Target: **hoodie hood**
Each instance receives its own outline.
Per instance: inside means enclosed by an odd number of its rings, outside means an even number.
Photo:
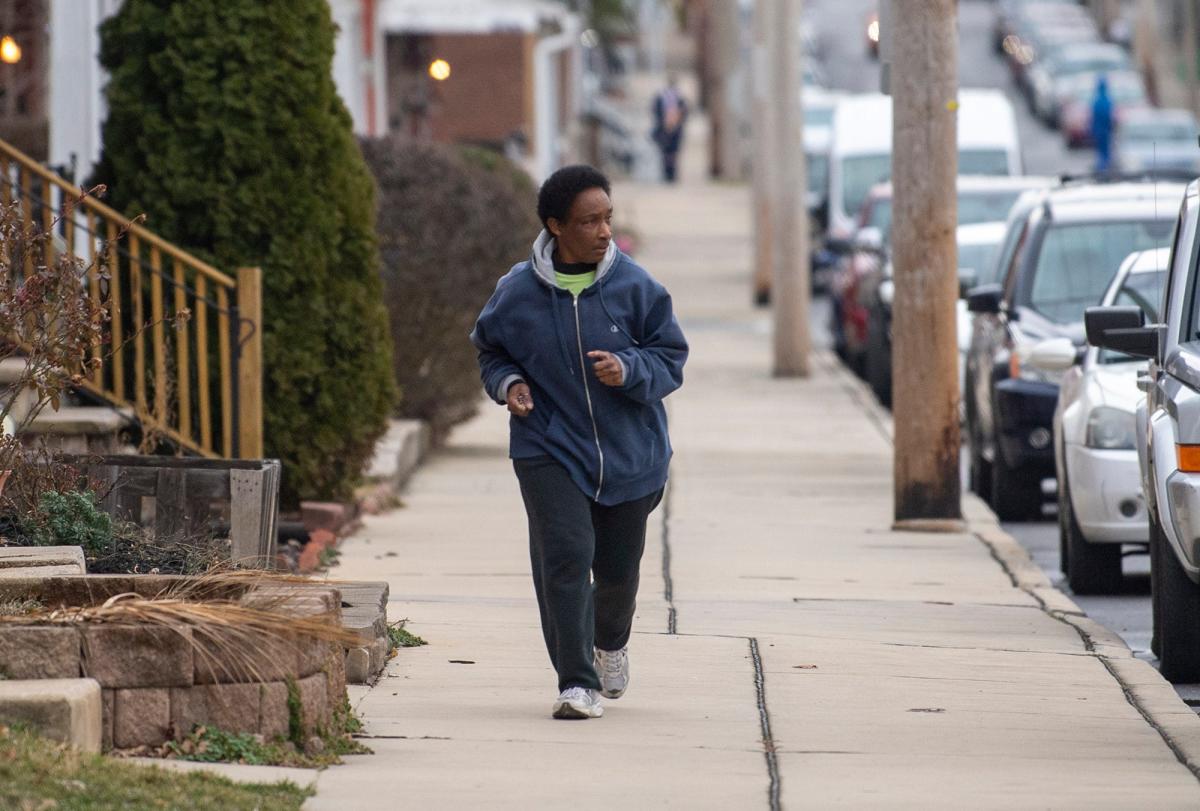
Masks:
[[[555,242],[553,235],[548,230],[543,229],[533,244],[531,261],[537,278],[542,282],[552,288],[558,288],[552,258]],[[596,283],[600,282],[611,270],[615,265],[619,252],[614,241],[610,241],[604,257],[598,264],[596,274]]]

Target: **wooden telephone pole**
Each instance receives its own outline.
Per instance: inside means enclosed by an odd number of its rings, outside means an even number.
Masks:
[[[957,0],[926,0],[904,4],[903,13],[891,14],[891,89],[893,97],[893,260],[895,283],[893,310],[894,517],[898,527],[952,528],[961,522],[959,455],[960,441],[955,307],[958,294],[956,243]]]
[[[770,184],[770,205],[772,209],[772,308],[775,317],[773,366],[775,377],[808,377],[811,338],[809,324],[810,279],[809,274],[809,224],[804,159],[803,115],[800,111],[800,73],[802,69],[799,38],[800,0],[767,0],[775,7],[773,24],[768,33],[769,62],[768,70],[775,92],[767,98],[775,111],[769,120],[774,129],[767,171]]]

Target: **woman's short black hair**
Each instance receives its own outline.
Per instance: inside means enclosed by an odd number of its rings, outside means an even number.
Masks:
[[[544,226],[549,229],[548,220],[553,218],[562,223],[568,219],[571,207],[579,194],[593,188],[603,189],[605,193],[611,195],[610,183],[606,176],[592,166],[586,165],[570,165],[562,168],[553,173],[541,186],[538,197],[537,213]]]

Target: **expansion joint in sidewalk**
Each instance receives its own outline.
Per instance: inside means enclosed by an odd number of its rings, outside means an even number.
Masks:
[[[670,528],[673,486],[669,478],[663,498],[662,523],[662,574],[664,594],[664,600],[668,608],[667,625],[667,633],[674,636],[677,632],[677,612],[673,600],[673,583],[671,571],[671,561]]]
[[[765,677],[757,637],[748,637],[751,658],[753,664],[757,706],[760,720],[763,750],[769,777],[768,798],[771,811],[778,811],[781,807],[781,781],[777,755],[766,698]]]

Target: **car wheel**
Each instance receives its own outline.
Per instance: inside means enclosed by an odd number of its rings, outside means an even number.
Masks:
[[[1068,538],[1067,509],[1064,503],[1064,484],[1060,479],[1058,489],[1058,513],[1059,547],[1060,560],[1059,569],[1065,577],[1069,576],[1070,558],[1070,551]]]
[[[1033,520],[1040,516],[1042,499],[1039,479],[1028,471],[1020,468],[1010,467],[1004,459],[997,442],[995,457],[991,464],[991,507],[1001,521],[1022,521]]]
[[[1161,528],[1153,524],[1151,543],[1158,545],[1157,565],[1152,569],[1152,588],[1159,592],[1160,597],[1153,601],[1159,633],[1158,640],[1161,675],[1171,682],[1200,682],[1200,587],[1188,578]]]
[[[975,421],[972,407],[969,400],[966,406],[967,416],[967,433],[969,445],[968,484],[970,490],[983,500],[990,503],[991,495],[991,472],[990,465],[981,453],[981,443],[973,426]],[[968,383],[967,391],[971,391]]]
[[[866,379],[881,405],[891,408],[891,385],[890,352],[879,324],[879,318],[872,318],[868,325],[866,357]]]
[[[1162,610],[1160,606],[1162,588],[1155,582],[1156,578],[1155,572],[1159,571],[1161,565],[1160,561],[1161,547],[1158,538],[1161,532],[1153,509],[1149,509],[1149,551],[1151,568],[1152,635],[1150,644],[1151,652],[1157,657],[1161,657],[1161,630]]]
[[[1065,532],[1068,566],[1066,572],[1071,589],[1078,594],[1104,594],[1118,592],[1122,584],[1121,544],[1102,544],[1090,543],[1083,534],[1074,513],[1070,497],[1069,484],[1064,476],[1063,487],[1059,495],[1060,527]]]

